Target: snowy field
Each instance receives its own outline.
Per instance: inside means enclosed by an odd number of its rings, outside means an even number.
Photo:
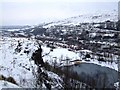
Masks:
[[[0,58],[1,56],[0,63],[0,74],[2,74],[6,76],[6,77],[10,76],[14,77],[18,84],[24,86],[28,86],[28,87],[32,85],[29,85],[33,83],[30,83],[32,78],[33,80],[34,78],[33,74],[32,76],[32,72],[31,68],[35,67],[34,62],[30,61],[31,56],[33,51],[38,48],[32,47],[34,46],[32,42],[27,40],[23,38],[4,38],[1,42],[0,40],[1,45],[0,43]],[[18,42],[19,39],[19,41],[25,43],[22,45],[22,49],[20,53],[17,53],[15,50],[17,46]],[[26,46],[28,46],[28,47],[30,51],[28,55],[25,53],[24,52]],[[28,82],[26,83],[23,82]]]
[[[30,40],[23,38],[15,38],[5,37],[0,40],[0,58],[1,56],[0,61],[0,75],[3,75],[7,77],[11,76],[12,77],[15,79],[19,86],[24,87],[35,87],[35,77],[34,73],[36,72],[37,68],[36,64],[35,66],[33,59],[32,61],[31,58],[32,54],[36,49],[37,51],[38,45],[35,40]],[[46,71],[49,77],[57,80],[61,78],[57,75],[51,72],[47,71]],[[20,52],[16,52],[15,49],[16,49],[18,45],[18,41],[21,42],[21,50]],[[57,86],[60,85],[60,83],[56,81],[59,84],[54,85],[55,88]],[[29,51],[29,54],[25,53],[25,51]],[[44,88],[44,85],[43,86]]]
[[[20,88],[20,87],[16,85],[6,81],[2,80],[0,80],[0,90],[2,90],[2,88],[16,88]],[[7,90],[8,90],[9,89],[7,89]]]

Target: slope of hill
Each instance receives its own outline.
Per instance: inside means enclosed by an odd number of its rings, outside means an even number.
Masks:
[[[0,74],[4,75],[5,77],[9,77],[9,76],[13,77],[19,86],[24,87],[30,88],[35,87],[36,83],[36,76],[35,76],[37,72],[37,67],[34,62],[31,58],[32,54],[38,47],[38,45],[35,40],[29,40],[26,38],[14,38],[6,37],[5,39],[5,37],[0,40],[0,58],[1,56],[0,61]],[[52,81],[51,80],[52,88],[57,87],[57,88],[62,86],[61,83],[62,82],[60,77],[54,73],[46,70],[44,68],[43,71],[45,74],[46,72],[48,76]],[[44,82],[42,87],[45,87]],[[10,87],[12,87],[11,85]],[[55,83],[57,84],[54,84]]]
[[[3,88],[8,90],[8,88],[22,88],[18,86],[9,82],[2,80],[0,80],[0,90],[4,89]]]
[[[49,23],[47,23],[43,26],[45,27],[48,27],[56,25],[78,25],[80,23],[95,23],[104,22],[108,20],[115,22],[118,21],[118,17],[117,14],[118,14],[116,10],[109,12],[100,12],[96,14],[97,13],[90,14],[86,14],[73,17],[72,17],[62,20]]]

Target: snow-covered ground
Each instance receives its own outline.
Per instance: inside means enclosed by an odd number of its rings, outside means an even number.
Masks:
[[[69,59],[69,61],[77,60],[81,60],[81,64],[82,62],[91,63],[92,63],[103,66],[108,67],[114,69],[118,71],[118,64],[114,63],[116,62],[111,63],[107,62],[100,62],[97,60],[97,56],[95,56],[95,58],[90,59],[92,58],[87,59],[90,61],[86,61],[86,59],[84,59],[85,55],[84,57],[84,53],[89,53],[93,51],[85,50],[81,50],[78,52],[69,51],[66,47],[66,50],[65,48],[61,48],[59,47],[55,49],[52,49],[54,50],[50,52],[50,48],[45,46],[42,46],[43,51],[43,55],[47,54],[48,52],[49,54],[43,57],[44,60],[49,62],[50,64],[54,64],[52,63],[56,62],[60,65],[65,65],[66,61],[66,59]],[[71,63],[71,62],[68,64],[73,64],[75,63]]]
[[[116,90],[119,90],[119,82],[115,82],[117,83],[114,83],[114,85],[116,88]]]
[[[33,74],[33,70],[36,70],[37,66],[35,65],[33,60],[31,60],[32,53],[36,50],[37,50],[38,46],[38,45],[34,39],[29,40],[26,38],[18,38],[8,37],[4,37],[0,39],[0,73],[1,74],[7,77],[10,76],[11,76],[15,79],[19,86],[26,87],[34,87],[35,78]],[[87,63],[91,63],[114,69],[118,71],[118,68],[116,63],[107,63],[103,62],[99,63],[98,61],[94,59],[90,59],[90,61],[85,61],[84,57],[80,52],[84,52],[84,53],[88,52],[92,52],[88,50],[82,50],[79,52],[76,52],[70,51],[67,49],[58,47],[52,51],[50,51],[50,48],[43,44],[42,46],[43,52],[43,60],[48,62],[53,65],[54,62],[57,62],[58,65],[65,65],[66,59],[73,60],[77,60],[77,59],[81,60],[81,64],[83,62]],[[17,49],[18,41],[21,43],[21,49],[20,53],[15,51],[16,47]],[[61,78],[55,74],[51,72],[47,72],[50,77],[52,78],[54,75],[54,78]],[[25,53],[25,51],[29,51],[29,54]],[[45,54],[50,53],[47,55]],[[71,62],[70,64],[72,64]],[[59,83],[58,85],[60,85]]]
[[[95,23],[104,22],[108,20],[116,22],[118,19],[117,13],[119,12],[115,11],[112,11],[110,12],[105,12],[93,13],[89,14],[91,13],[87,14],[85,14],[73,17],[68,18],[63,20],[54,22],[44,26],[44,28],[50,27],[56,25],[79,25],[79,23]]]
[[[2,80],[0,80],[0,90],[2,90],[2,88],[22,88],[18,86],[9,82]]]
[[[8,37],[4,37],[0,39],[0,58],[1,56],[0,61],[0,75],[4,75],[5,77],[9,77],[9,76],[13,77],[18,84],[19,86],[24,87],[35,87],[35,79],[36,81],[34,73],[36,72],[37,68],[36,64],[35,66],[33,59],[32,61],[31,58],[32,54],[36,49],[37,51],[38,45],[35,40],[29,40],[25,38],[14,38]],[[49,77],[53,79],[57,79],[56,80],[60,79],[60,77],[54,73],[50,72],[47,71]],[[22,51],[18,52],[14,50],[16,49],[18,45],[18,40],[21,44],[21,50]],[[55,81],[57,82],[54,85],[53,83],[53,87],[61,86],[61,85],[59,81]],[[25,51],[29,51],[29,54],[25,53]]]
[[[34,78],[34,76],[32,74],[32,69],[30,69],[35,67],[35,66],[33,61],[30,61],[31,56],[33,51],[36,49],[37,49],[32,41],[28,41],[27,39],[21,38],[5,38],[1,41],[0,42],[0,58],[1,56],[0,61],[0,74],[3,74],[5,76],[11,76],[16,80],[18,84],[24,86],[28,86],[28,87],[32,85],[29,85],[33,83],[30,83],[32,78],[33,80]],[[17,48],[18,40],[23,43],[25,44],[22,44],[22,49],[20,53],[18,53],[14,50]],[[28,47],[29,51],[30,51],[28,55],[25,52],[24,54],[25,47]]]

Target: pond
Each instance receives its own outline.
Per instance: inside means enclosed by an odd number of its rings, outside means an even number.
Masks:
[[[104,87],[109,88],[113,88],[114,85],[113,84],[118,81],[118,72],[115,70],[107,67],[103,67],[99,65],[91,63],[81,63],[78,65],[73,65],[69,67],[69,69],[75,72],[78,72],[76,73],[80,76],[81,80],[87,83],[92,83],[91,80],[94,79],[95,81],[95,87],[98,88],[102,88]]]

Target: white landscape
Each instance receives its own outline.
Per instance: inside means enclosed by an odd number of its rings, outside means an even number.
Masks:
[[[44,88],[49,90],[54,89],[58,90],[75,89],[93,90],[102,89],[108,89],[119,90],[119,65],[120,53],[119,55],[120,49],[120,31],[118,17],[117,12],[118,14],[117,6],[116,8],[117,2],[77,2],[78,1],[72,2],[67,1],[65,2],[61,1],[55,2],[56,1],[51,2],[45,1],[41,2],[31,0],[29,4],[27,0],[21,2],[21,1],[18,2],[14,1],[10,2],[6,1],[2,1],[3,16],[2,19],[3,23],[0,28],[0,90],[4,88],[16,88],[20,89],[25,88],[33,88],[44,89]],[[9,13],[10,17],[7,13]]]
[[[0,62],[0,72],[1,74],[6,76],[7,77],[12,76],[17,82],[20,87],[36,87],[34,86],[35,82],[35,77],[33,73],[33,68],[34,70],[38,67],[34,64],[34,62],[35,61],[31,60],[32,53],[38,48],[38,44],[37,44],[35,39],[28,40],[27,38],[17,38],[7,37],[3,37],[0,42],[0,53],[1,57]],[[44,44],[42,46],[43,51],[42,55],[44,56],[43,59],[45,61],[46,61],[52,65],[56,61],[59,66],[61,66],[66,65],[66,61],[60,61],[61,59],[66,60],[66,58],[69,58],[72,62],[72,60],[76,60],[78,59],[83,60],[79,63],[91,63],[99,65],[103,67],[107,67],[118,71],[118,64],[115,63],[115,62],[111,64],[112,63],[102,62],[101,63],[94,58],[95,59],[90,59],[90,61],[89,62],[85,61],[86,60],[81,58],[85,56],[80,55],[80,52],[86,53],[87,52],[92,52],[88,50],[81,50],[78,52],[69,51],[67,48],[60,48],[58,47],[52,51],[49,50],[51,49]],[[18,44],[18,42],[19,40],[22,44],[22,49],[20,53],[17,53],[15,50]],[[52,78],[60,79],[60,77],[55,74],[51,72],[47,71],[48,75]],[[25,49],[26,50],[30,51],[29,54],[24,53]],[[75,63],[69,62],[69,65],[71,65]],[[61,84],[59,83],[57,84],[61,86]],[[11,87],[15,87],[13,86],[8,86]],[[47,55],[45,54],[50,53]],[[117,56],[116,59],[117,61]],[[53,87],[55,87],[54,85]],[[56,76],[53,76],[54,75]],[[44,88],[44,85],[43,86]]]

